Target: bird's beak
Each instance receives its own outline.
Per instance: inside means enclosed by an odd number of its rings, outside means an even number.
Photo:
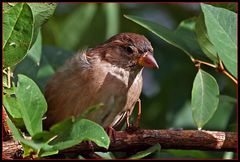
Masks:
[[[157,63],[152,54],[148,53],[146,53],[142,55],[138,60],[138,64],[144,67],[152,68],[156,68],[159,69],[159,67]]]

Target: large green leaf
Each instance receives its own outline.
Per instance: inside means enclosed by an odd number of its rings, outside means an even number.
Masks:
[[[218,63],[218,58],[217,53],[213,45],[210,41],[208,37],[207,31],[205,23],[203,14],[200,14],[197,21],[196,26],[196,33],[198,42],[202,50],[213,62]]]
[[[35,41],[37,38],[40,28],[40,26],[46,22],[53,14],[57,5],[56,3],[28,3],[33,13],[34,23],[34,29],[33,38],[31,43],[32,45],[36,42]]]
[[[211,118],[215,112],[218,106],[219,100],[219,90],[218,85],[215,79],[211,75],[204,71],[200,69],[199,70],[194,80],[193,84],[192,93],[192,97],[191,101],[193,118],[199,130],[200,129],[211,119]]]
[[[3,36],[3,40],[4,62],[4,67],[12,66],[16,64],[22,60],[27,53],[28,49],[29,49],[32,37],[33,31],[33,17],[31,9],[28,5],[23,3],[19,3],[9,9],[5,12],[4,11],[3,20],[3,30],[4,28]]]
[[[54,149],[60,150],[65,149],[74,145],[78,144],[83,141],[92,141],[101,147],[108,148],[110,144],[110,140],[104,129],[99,125],[89,120],[80,118],[76,120],[72,118],[64,121],[55,125],[50,129],[50,133],[57,135],[57,138],[56,138],[48,144],[53,145]]]
[[[191,57],[195,55],[198,57],[199,56],[203,56],[203,54],[197,42],[194,30],[195,26],[195,24],[194,19],[187,20],[183,21],[175,31],[170,30],[167,28],[161,25],[142,18],[135,16],[125,15],[125,17],[142,26],[158,36],[159,37],[168,43],[184,51],[187,55]]]
[[[29,78],[23,75],[19,74],[18,77],[18,83],[16,93],[17,100],[21,107],[20,109],[22,117],[24,121],[26,127],[30,135],[32,136],[37,133],[42,131],[42,118],[47,109],[47,104],[43,95],[37,85]]]
[[[57,5],[56,3],[28,3],[28,4],[31,8],[34,16],[35,24],[36,28],[38,26],[40,26],[46,22],[53,14]]]
[[[85,4],[78,8],[70,15],[68,17],[66,20],[62,21],[62,23],[60,26],[61,30],[60,28],[61,33],[57,36],[59,37],[58,40],[60,42],[57,42],[59,46],[65,48],[63,49],[71,50],[75,48],[80,40],[83,39],[82,36],[85,31],[88,27],[97,9],[97,4],[96,4],[88,3],[90,4]]]
[[[108,39],[112,36],[118,33],[119,27],[119,4],[113,3],[105,3],[107,4],[103,4],[103,8],[106,10],[104,10],[106,14],[106,39]]]
[[[73,116],[73,118],[67,119],[59,123],[58,123],[51,127],[49,131],[45,131],[35,134],[32,139],[35,141],[40,141],[44,143],[48,143],[48,145],[52,147],[46,148],[45,149],[44,151],[50,152],[56,150],[63,150],[67,148],[71,147],[82,142],[83,141],[91,141],[95,142],[98,146],[106,148],[108,148],[110,143],[110,140],[104,129],[99,125],[89,120],[83,119],[82,117],[78,117],[76,120]]]
[[[205,4],[201,4],[201,7],[204,14],[205,22],[210,41],[212,42],[220,58],[223,62],[229,72],[236,77],[237,77],[237,14],[233,12],[223,8],[214,7],[210,5]]]

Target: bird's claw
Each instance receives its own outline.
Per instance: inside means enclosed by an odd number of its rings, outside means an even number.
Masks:
[[[139,99],[137,100],[138,104],[138,111],[137,118],[134,124],[135,125],[131,125],[129,122],[129,119],[132,112],[131,111],[127,111],[126,122],[127,125],[126,130],[128,132],[132,132],[136,131],[140,129],[140,128],[139,124],[140,126],[141,112],[141,100]]]
[[[106,133],[108,134],[109,138],[113,140],[113,143],[115,141],[116,137],[116,130],[111,126],[109,126],[105,128]]]
[[[131,133],[135,132],[141,129],[139,128],[141,127],[137,127],[133,125],[129,125],[131,126],[126,127],[126,132]]]

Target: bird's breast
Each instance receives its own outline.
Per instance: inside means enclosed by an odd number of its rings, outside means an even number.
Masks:
[[[136,88],[141,89],[141,86],[138,86],[141,84],[141,80],[140,74],[135,76],[136,77],[132,77],[130,72],[125,70],[118,67],[105,66],[105,67],[101,66],[101,71],[98,67],[98,73],[96,69],[95,77],[93,78],[98,78],[98,79],[95,83],[94,87],[95,95],[94,103],[95,102],[103,103],[104,105],[100,110],[90,115],[89,118],[94,120],[98,123],[100,123],[104,126],[106,126],[110,124],[118,114],[130,108],[135,103],[139,96],[140,92]],[[136,91],[136,94],[134,94],[134,91]],[[97,118],[95,117],[98,116]]]

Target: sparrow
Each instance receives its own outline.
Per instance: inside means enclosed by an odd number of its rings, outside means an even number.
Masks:
[[[88,114],[85,118],[93,121],[104,127],[114,127],[121,120],[127,116],[127,125],[129,126],[129,118],[141,93],[143,84],[142,71],[144,67],[153,68],[158,68],[158,65],[153,56],[153,49],[151,44],[145,36],[133,33],[120,33],[110,38],[110,39],[94,48],[90,48],[78,53],[66,61],[64,65],[60,67],[50,80],[48,82],[45,89],[45,97],[48,105],[48,109],[46,115],[46,120],[44,121],[44,125],[47,129],[54,124],[64,120],[72,116],[77,117],[81,115],[95,105],[102,103],[102,107]]]

